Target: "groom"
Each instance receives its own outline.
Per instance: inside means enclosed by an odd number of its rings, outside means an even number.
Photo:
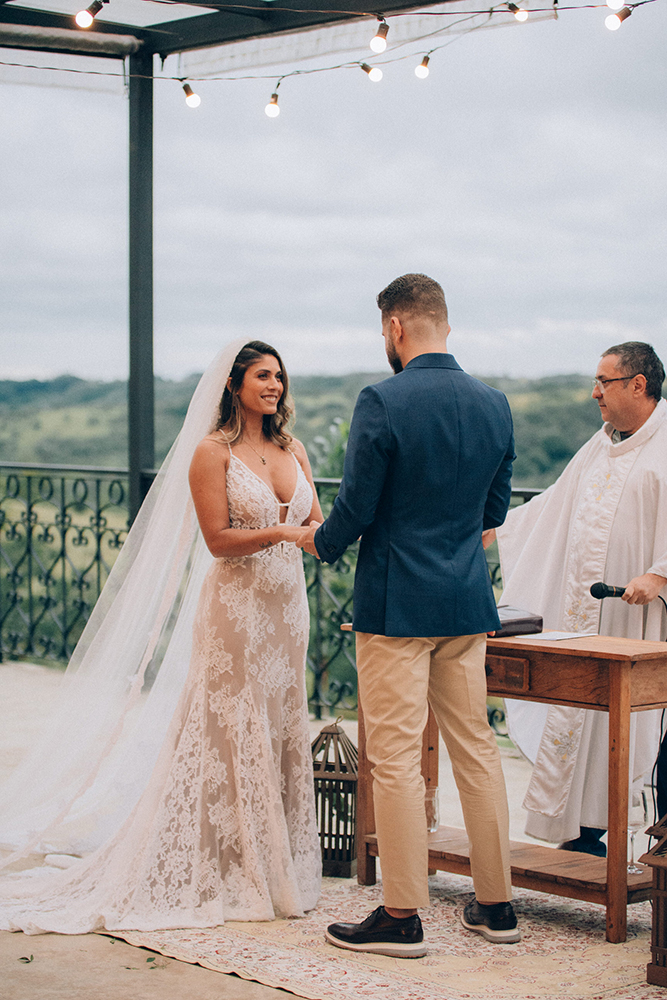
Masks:
[[[450,754],[468,832],[475,899],[464,908],[462,924],[493,942],[514,942],[521,937],[511,903],[507,801],[499,753],[486,715],[485,637],[500,626],[481,540],[482,530],[502,524],[508,507],[514,451],[511,414],[505,396],[467,375],[447,351],[448,323],[444,294],[439,284],[421,273],[399,276],[378,295],[386,353],[396,376],[361,391],[352,418],[341,488],[329,517],[318,528],[314,521],[298,542],[325,562],[334,562],[361,535],[355,582],[353,627],[356,633],[359,694],[365,717],[368,757],[372,764],[376,826],[385,902],[361,923],[334,923],[327,930],[327,941],[341,948],[404,957],[422,957],[426,952],[418,909],[429,905],[427,839],[423,781],[420,770],[422,737],[430,703]]]

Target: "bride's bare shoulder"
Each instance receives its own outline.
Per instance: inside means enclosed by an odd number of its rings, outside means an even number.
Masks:
[[[302,442],[292,436],[292,440],[287,450],[291,451],[302,465],[304,459],[307,459],[307,452]]]
[[[207,469],[221,467],[226,468],[229,462],[229,445],[220,431],[213,431],[201,440],[194,451],[191,468]]]

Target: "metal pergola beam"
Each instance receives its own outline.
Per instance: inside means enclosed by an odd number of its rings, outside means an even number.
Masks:
[[[5,3],[0,6],[0,24],[15,24],[48,27],[66,30],[72,30],[82,34],[84,29],[78,29],[74,21],[74,16],[53,12],[13,6],[9,3]],[[94,31],[119,35],[128,34],[139,38],[150,37],[151,31],[141,27],[120,23],[101,21],[96,18]]]
[[[313,9],[311,0],[282,0],[279,10],[266,0],[249,0],[241,9],[230,4],[218,11],[177,20],[160,22],[144,27],[95,19],[94,32],[131,35],[142,40],[145,47],[164,57],[178,52],[224,44],[281,33],[290,33],[371,16],[368,3],[358,0],[346,0],[343,10],[325,0]],[[13,6],[0,0],[0,23],[51,27],[64,30],[77,30],[71,15]],[[405,12],[433,4],[406,4],[405,0],[386,0],[381,7],[382,14]],[[196,8],[202,5],[188,0],[181,0],[182,4]]]
[[[158,44],[158,50],[162,56],[178,52],[218,44],[283,33],[293,33],[301,30],[348,21],[369,16],[369,5],[361,0],[351,0],[343,4],[344,10],[338,9],[334,4],[329,12],[324,9],[328,4],[318,4],[316,9],[312,9],[312,3],[307,0],[281,0],[280,10],[264,0],[249,0],[248,4],[236,10],[232,4],[219,12],[181,19],[177,24],[179,38],[176,48],[166,34]],[[388,0],[380,6],[383,14],[398,12],[425,6],[430,4],[406,4],[404,0]],[[174,22],[163,22],[149,26],[156,34],[174,26]],[[254,13],[250,14],[249,8],[254,8]]]
[[[152,26],[156,33],[155,37],[159,52],[162,57],[175,53],[209,46],[254,38],[273,33],[270,22],[262,18],[269,15],[260,10],[255,16],[246,11],[242,14],[232,13],[225,11],[185,18],[178,22],[178,39],[173,39],[166,33],[161,37],[156,34],[164,29],[164,23]],[[224,38],[223,43],[210,40]]]
[[[129,84],[129,359],[128,410],[130,518],[134,519],[150,485],[150,478],[147,474],[154,465],[153,283],[153,52],[141,51],[129,58],[130,79]]]

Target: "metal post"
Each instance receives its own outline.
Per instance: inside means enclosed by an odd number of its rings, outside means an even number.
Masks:
[[[153,363],[153,75],[153,53],[140,52],[130,57],[129,108],[129,328],[130,346],[128,400],[129,438],[129,495],[130,521],[134,519],[150,484],[150,477],[145,474],[154,466],[154,386]]]

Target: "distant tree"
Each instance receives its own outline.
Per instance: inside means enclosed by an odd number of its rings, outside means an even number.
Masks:
[[[342,476],[345,455],[349,433],[349,421],[345,421],[340,417],[335,417],[326,434],[316,436],[311,443],[309,449],[315,477],[338,478]]]
[[[514,485],[545,487],[555,481],[575,453],[601,426],[600,412],[596,402],[590,398],[578,399],[570,393],[559,393],[552,400],[547,396],[531,395],[529,402],[521,406],[514,405],[510,395],[510,405],[513,411],[517,459],[514,464],[513,479]]]

